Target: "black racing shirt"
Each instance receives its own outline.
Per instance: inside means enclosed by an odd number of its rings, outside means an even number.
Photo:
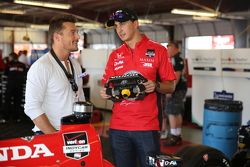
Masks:
[[[180,71],[182,72],[184,68],[184,61],[182,57],[180,57],[180,52],[178,53],[174,56],[171,58],[173,66],[175,71]],[[186,80],[183,75],[182,75],[178,83],[177,83],[175,91],[182,90],[186,90],[187,88]]]

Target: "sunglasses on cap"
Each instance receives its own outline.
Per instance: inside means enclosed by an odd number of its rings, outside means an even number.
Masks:
[[[119,10],[115,12],[110,16],[110,18],[108,19],[113,20],[123,20],[129,18],[130,18],[130,16],[127,12],[122,10]]]
[[[106,24],[107,27],[111,27],[114,26],[114,22],[116,21],[120,22],[124,22],[130,20],[138,20],[138,18],[135,12],[132,11],[128,9],[122,9],[118,10],[113,13],[112,14],[109,18],[109,19]]]

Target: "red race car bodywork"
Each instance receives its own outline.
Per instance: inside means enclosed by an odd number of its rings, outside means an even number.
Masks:
[[[74,115],[69,115],[62,123],[61,130],[55,133],[51,134],[38,135],[34,136],[29,136],[18,138],[6,140],[0,140],[0,166],[15,166],[19,167],[26,166],[37,166],[70,167],[68,166],[77,167],[114,167],[111,163],[104,159],[103,160],[102,148],[99,136],[96,132],[95,128],[87,121],[80,121],[76,119]]]

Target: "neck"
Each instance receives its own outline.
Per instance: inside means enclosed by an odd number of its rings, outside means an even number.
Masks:
[[[125,42],[131,49],[134,49],[136,45],[136,43],[138,43],[142,38],[142,34],[140,32],[136,32],[133,38],[132,39]]]
[[[70,54],[70,52],[68,52],[62,49],[52,46],[53,49],[56,55],[60,61],[64,61],[67,60]]]

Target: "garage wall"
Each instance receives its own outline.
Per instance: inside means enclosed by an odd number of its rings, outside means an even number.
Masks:
[[[99,93],[102,88],[101,80],[103,75],[107,60],[111,51],[112,50],[102,49],[95,50],[93,49],[83,49],[80,57],[79,58],[80,62],[84,68],[85,68],[87,73],[90,75],[88,85],[86,86],[90,87],[90,100],[95,106],[96,107],[106,109],[111,109],[113,104],[112,101],[108,100],[104,100],[99,94]]]
[[[118,43],[119,46],[119,41],[117,41],[117,37],[115,33],[114,29],[101,29],[99,30],[89,30],[85,32],[87,35],[87,41],[88,45],[97,44],[114,44]],[[141,26],[140,29],[142,32],[146,34],[149,38],[153,40],[161,43],[164,42],[164,43],[168,41],[169,39],[169,33],[167,29],[161,26]]]
[[[7,56],[13,49],[13,42],[16,43],[38,43],[47,43],[47,32],[45,31],[29,29],[26,30],[25,28],[14,28],[10,29],[6,28],[1,28],[0,31],[0,48],[3,52],[3,57]],[[23,40],[23,38],[27,33],[31,41],[27,41]]]
[[[235,47],[238,48],[246,48],[250,47],[249,42],[250,41],[249,37],[250,31],[248,30],[249,28],[249,21],[245,21],[239,20],[230,21],[224,20],[225,21],[205,22],[187,24],[183,24],[175,25],[174,30],[174,39],[176,40],[180,40],[180,41],[187,37],[196,36],[205,36],[222,35],[226,35],[233,34],[235,37]]]

